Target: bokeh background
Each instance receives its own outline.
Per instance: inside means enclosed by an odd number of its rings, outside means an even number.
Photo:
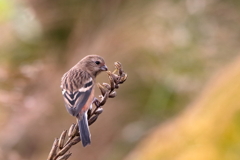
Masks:
[[[128,80],[119,88],[117,97],[109,100],[104,107],[104,111],[96,122],[91,126],[92,142],[91,146],[83,148],[80,143],[71,149],[72,153],[71,160],[83,159],[88,160],[166,160],[240,160],[240,59],[239,55],[240,47],[240,2],[236,0],[223,1],[219,0],[104,0],[95,1],[75,0],[0,0],[0,149],[0,159],[11,160],[39,160],[46,159],[50,150],[55,137],[59,137],[62,131],[68,128],[76,120],[65,111],[60,88],[60,80],[62,75],[82,58],[89,54],[97,54],[104,57],[110,70],[115,69],[113,64],[116,60],[121,62],[129,76]],[[108,77],[104,73],[98,78],[99,82],[106,82]]]

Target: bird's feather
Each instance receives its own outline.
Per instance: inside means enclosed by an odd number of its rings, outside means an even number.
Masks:
[[[86,111],[83,115],[83,117],[77,117],[78,119],[78,123],[80,134],[80,138],[81,136],[82,143],[84,147],[89,144],[91,143],[91,135],[89,129],[87,117],[87,113]]]
[[[62,94],[64,98],[65,106],[67,110],[71,115],[76,116],[77,116],[86,103],[92,91],[94,83],[93,84],[93,80],[90,76],[86,75],[84,76],[87,78],[83,79],[82,76],[83,78],[82,74],[75,74],[78,72],[73,72],[70,72],[70,74],[64,76],[62,80],[62,81],[66,85],[61,85],[62,90]],[[82,83],[73,83],[76,82],[72,80],[73,76],[74,78],[78,78],[77,75],[81,75]],[[67,83],[64,82],[69,82]]]

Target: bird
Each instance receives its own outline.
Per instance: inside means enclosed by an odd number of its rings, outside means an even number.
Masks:
[[[88,55],[82,59],[74,66],[62,76],[61,82],[61,86],[63,98],[65,103],[65,106],[67,110],[71,115],[76,117],[77,119],[79,130],[81,140],[84,147],[91,143],[91,137],[88,124],[87,111],[92,108],[92,104],[95,98],[94,95],[94,87],[97,75],[102,72],[108,70],[104,60],[101,56],[97,55]]]

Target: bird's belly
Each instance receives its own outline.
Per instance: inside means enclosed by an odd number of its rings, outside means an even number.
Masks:
[[[94,99],[94,91],[93,89],[86,103],[82,109],[81,112],[81,114],[85,113],[90,107]]]

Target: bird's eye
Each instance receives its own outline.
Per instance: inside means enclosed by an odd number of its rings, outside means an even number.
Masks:
[[[95,61],[95,62],[98,66],[100,63],[100,61]]]

